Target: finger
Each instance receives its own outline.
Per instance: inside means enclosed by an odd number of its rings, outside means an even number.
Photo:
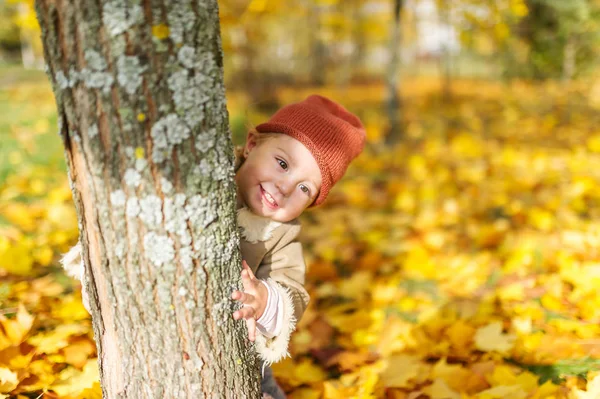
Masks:
[[[246,264],[246,269],[248,273],[251,280],[254,280],[255,278],[255,276],[251,268]]]
[[[250,269],[250,268],[246,261],[244,260],[242,260],[242,265],[243,269]]]
[[[256,313],[254,308],[250,306],[245,306],[239,310],[235,311],[233,315],[234,319],[238,320],[243,318],[245,319],[254,318],[255,314]]]
[[[232,299],[248,305],[254,303],[255,299],[256,299],[254,295],[247,293],[238,291],[234,291],[232,295]]]
[[[242,271],[242,282],[244,289],[244,291],[248,291],[256,289],[255,288],[256,280],[252,280],[249,273],[247,269]]]
[[[247,323],[249,340],[253,342],[255,341],[256,337],[256,320],[253,318],[245,320]]]
[[[255,276],[252,270],[249,266],[245,260],[242,261],[243,270],[246,270],[248,273],[250,279],[253,280],[255,279]]]

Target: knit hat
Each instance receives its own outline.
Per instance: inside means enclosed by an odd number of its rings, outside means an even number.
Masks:
[[[324,201],[333,185],[342,178],[350,162],[361,153],[365,143],[366,132],[359,118],[337,103],[320,95],[311,95],[303,101],[285,106],[276,112],[268,122],[257,125],[256,130],[260,133],[282,133],[288,135],[304,144],[314,157],[321,171],[322,181],[321,189],[317,198],[311,206],[317,206]]]

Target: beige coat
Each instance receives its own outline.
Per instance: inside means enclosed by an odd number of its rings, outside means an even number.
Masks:
[[[290,336],[305,310],[309,301],[309,296],[304,287],[306,266],[303,257],[301,245],[296,239],[300,231],[300,223],[296,220],[285,223],[274,222],[270,219],[258,216],[252,213],[246,208],[239,208],[237,218],[241,233],[240,246],[242,257],[248,264],[257,278],[277,283],[272,285],[279,293],[283,303],[282,327],[279,335],[268,339],[260,333],[256,335],[256,349],[261,359],[268,365],[279,361],[289,355],[288,350]],[[60,261],[69,275],[79,279],[85,285],[84,265],[80,255],[80,244],[76,244]],[[84,295],[84,305],[88,308],[86,301]]]
[[[307,306],[310,298],[304,287],[306,268],[302,252],[302,245],[296,240],[301,228],[297,220],[285,223],[276,222],[253,214],[246,208],[241,208],[238,212],[237,220],[241,230],[240,246],[242,257],[248,264],[258,279],[271,280],[278,284],[272,284],[278,291],[283,302],[282,329],[278,336],[271,338],[267,338],[261,334],[257,334],[256,343],[257,351],[261,358],[268,364],[274,363],[288,356],[288,346],[290,337]]]

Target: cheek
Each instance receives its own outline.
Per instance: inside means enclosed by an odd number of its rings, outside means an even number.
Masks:
[[[301,192],[296,192],[292,197],[289,202],[290,206],[296,209],[304,210],[308,205],[309,204],[309,200],[307,195]]]

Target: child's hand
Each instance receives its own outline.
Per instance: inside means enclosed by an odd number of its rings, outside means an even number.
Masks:
[[[244,304],[243,308],[233,313],[234,320],[238,320],[243,317],[246,321],[248,329],[248,336],[251,342],[255,340],[256,332],[256,321],[261,317],[265,310],[268,298],[268,290],[254,275],[252,271],[245,261],[242,261],[243,268],[241,274],[244,292],[236,291],[232,292],[232,299],[236,300]]]

